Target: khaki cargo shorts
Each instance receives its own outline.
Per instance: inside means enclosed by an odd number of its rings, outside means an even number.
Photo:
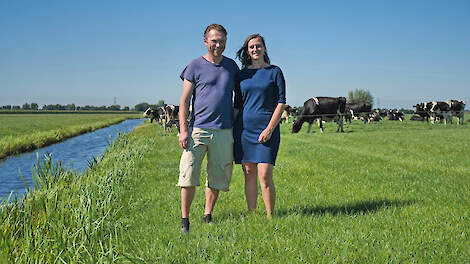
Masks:
[[[204,157],[207,152],[207,170],[206,187],[214,188],[219,190],[228,191],[232,175],[233,163],[233,140],[232,129],[203,129],[194,127],[190,132],[190,140],[188,149],[183,151],[180,162],[180,173],[177,186],[182,187],[187,187],[200,186],[200,177],[201,167]]]

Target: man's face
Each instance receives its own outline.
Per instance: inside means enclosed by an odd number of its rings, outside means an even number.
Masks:
[[[212,29],[207,33],[205,38],[204,39],[204,43],[207,48],[209,54],[210,54],[215,57],[219,57],[223,55],[222,54],[225,48],[226,42],[226,36],[221,32],[214,29]]]

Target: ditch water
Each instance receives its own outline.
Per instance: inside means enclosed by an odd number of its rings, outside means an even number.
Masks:
[[[93,160],[93,157],[100,157],[111,142],[120,134],[126,134],[145,121],[145,119],[129,119],[120,123],[71,138],[65,141],[26,153],[15,156],[11,156],[0,162],[0,201],[8,198],[11,192],[13,192],[12,198],[16,194],[20,197],[25,193],[27,189],[20,176],[20,172],[29,188],[34,188],[32,172],[34,166],[37,162],[37,156],[41,161],[47,153],[51,153],[54,163],[60,160],[63,166],[78,172],[83,172],[88,168],[89,162]]]

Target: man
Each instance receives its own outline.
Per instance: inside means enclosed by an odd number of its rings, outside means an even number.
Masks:
[[[203,221],[207,223],[211,222],[212,212],[220,190],[228,191],[232,174],[233,162],[233,138],[232,134],[233,108],[232,99],[235,81],[235,76],[239,70],[237,64],[232,60],[222,55],[225,48],[227,33],[223,26],[216,24],[210,24],[204,32],[204,44],[207,48],[206,54],[190,62],[183,71],[180,77],[183,81],[183,89],[180,101],[179,121],[180,125],[179,144],[184,149],[181,157],[179,181],[177,185],[181,187],[182,232],[189,232],[189,217],[190,207],[195,194],[195,187],[200,185],[200,173],[202,161],[207,152],[207,160],[206,201]],[[188,126],[187,120],[189,104],[192,97],[192,109],[190,122]]]

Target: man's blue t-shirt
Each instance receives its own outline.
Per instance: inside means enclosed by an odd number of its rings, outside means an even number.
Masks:
[[[234,60],[223,56],[222,61],[218,64],[211,63],[201,56],[189,63],[183,71],[180,76],[182,80],[186,79],[194,84],[192,99],[192,107],[191,120],[189,126],[194,127],[210,129],[221,129],[232,128],[233,118],[233,104],[232,100],[234,87],[235,77],[239,70],[237,65]]]

